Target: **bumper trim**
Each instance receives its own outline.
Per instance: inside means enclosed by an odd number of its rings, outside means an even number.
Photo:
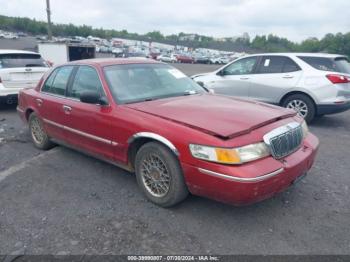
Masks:
[[[225,179],[238,182],[258,182],[275,176],[283,172],[285,168],[281,168],[270,173],[260,176],[252,178],[245,178],[237,177],[219,173],[212,171],[200,168],[198,168],[198,170],[200,173]]]
[[[317,114],[319,115],[323,115],[340,113],[346,111],[350,109],[350,101],[347,101],[347,102],[340,104],[321,104],[317,105]]]

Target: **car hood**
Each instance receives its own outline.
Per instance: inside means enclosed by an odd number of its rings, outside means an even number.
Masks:
[[[212,72],[207,72],[209,73],[204,73],[193,75],[190,77],[193,79],[199,77],[206,76],[212,74]]]
[[[156,116],[160,117],[167,120],[182,124],[223,139],[227,139],[250,132],[253,130],[278,120],[297,115],[294,111],[267,104],[224,96],[212,94],[202,94],[200,95],[195,95],[172,98],[162,99],[130,104],[125,105],[129,108]]]

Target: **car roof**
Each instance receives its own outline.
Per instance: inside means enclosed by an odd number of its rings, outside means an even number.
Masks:
[[[163,64],[163,63],[156,61],[152,59],[140,58],[96,58],[92,59],[88,59],[73,61],[66,64],[90,65],[107,66],[113,65],[134,64]]]
[[[288,52],[284,53],[261,53],[249,55],[248,56],[286,56],[299,56],[316,57],[332,58],[341,57],[347,57],[344,55],[337,54],[319,53],[307,53]]]
[[[0,54],[40,54],[35,52],[30,51],[20,50],[4,49],[0,49]]]

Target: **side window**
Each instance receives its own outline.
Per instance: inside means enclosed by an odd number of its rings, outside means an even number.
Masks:
[[[258,65],[257,73],[264,74],[281,73],[292,72],[300,70],[299,66],[293,61],[289,58],[284,56],[263,56],[261,60],[259,67]]]
[[[96,70],[94,68],[87,66],[80,66],[77,72],[71,88],[69,91],[68,96],[71,97],[80,99],[80,94],[85,91],[93,91],[97,92],[102,96],[104,96],[103,88]]]
[[[244,58],[232,63],[231,65],[227,66],[224,70],[224,75],[239,75],[250,74],[253,72],[254,68],[255,65],[257,61],[257,57],[247,57],[249,58]]]
[[[301,68],[291,59],[287,57],[286,56],[286,60],[283,67],[283,73],[295,72],[301,70]]]
[[[42,91],[45,92],[49,92],[50,89],[52,85],[58,70],[59,69],[57,69],[53,71],[49,76],[45,82],[42,88]]]
[[[62,66],[64,67],[57,68],[50,76],[46,81],[42,89],[42,91],[53,94],[64,96],[67,85],[71,74],[73,69],[73,66]]]

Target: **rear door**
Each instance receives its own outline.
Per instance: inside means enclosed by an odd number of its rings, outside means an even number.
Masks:
[[[46,64],[39,54],[20,54],[13,53],[9,54],[0,54],[0,74],[3,84],[5,88],[14,89],[20,89],[26,87],[35,87],[43,75],[48,69]]]
[[[82,65],[78,67],[74,77],[68,89],[67,97],[63,105],[67,121],[66,122],[66,131],[67,141],[71,144],[76,146],[91,153],[101,155],[106,158],[113,159],[113,149],[116,144],[112,141],[111,121],[113,121],[111,113],[112,109],[110,105],[104,105],[84,103],[80,101],[80,94],[85,91],[94,91],[99,93],[101,97],[106,98],[98,73],[94,67]]]
[[[220,74],[217,75],[214,80],[208,83],[207,87],[212,89],[218,94],[248,98],[249,98],[249,94],[250,80],[253,73],[258,60],[258,56],[249,57],[240,59],[232,63],[223,69]]]
[[[302,75],[302,71],[300,67],[290,58],[286,56],[262,56],[258,65],[256,68],[255,73],[251,76],[250,80],[251,84],[249,88],[249,97],[256,100],[269,103],[278,104],[281,97],[296,86],[299,80]]]
[[[57,68],[52,72],[43,85],[41,90],[35,102],[40,116],[44,123],[45,129],[51,137],[61,140],[65,141],[65,136],[64,127],[66,123],[66,117],[63,106],[66,100],[65,93],[74,68],[73,66],[63,66],[58,68]]]

